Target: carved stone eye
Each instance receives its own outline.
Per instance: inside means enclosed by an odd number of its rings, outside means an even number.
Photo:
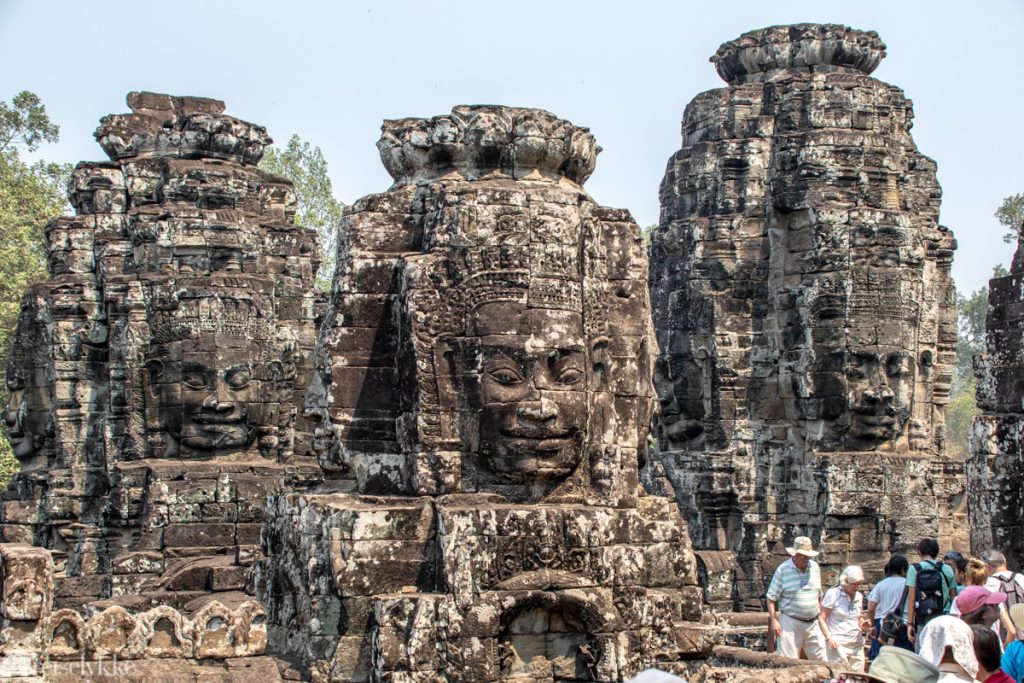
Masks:
[[[887,362],[887,373],[890,377],[894,377],[906,375],[910,375],[913,370],[910,359],[902,355],[894,355],[889,358]]]
[[[182,383],[187,387],[191,389],[202,389],[207,387],[207,378],[205,372],[198,370],[187,370],[182,373]]]
[[[558,375],[556,381],[561,384],[570,385],[578,383],[583,377],[583,373],[579,370],[575,368],[566,368]]]
[[[509,385],[517,384],[523,381],[523,377],[517,372],[511,368],[507,367],[501,367],[488,371],[488,375],[496,381],[502,384]]]
[[[225,377],[228,386],[234,389],[240,389],[246,386],[249,382],[251,378],[250,369],[246,366],[229,369]]]

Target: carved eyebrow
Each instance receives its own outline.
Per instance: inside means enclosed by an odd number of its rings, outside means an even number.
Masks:
[[[191,362],[186,362],[182,364],[182,372],[195,372],[202,373],[209,372],[213,370],[211,367],[201,363]]]
[[[487,360],[494,358],[496,356],[501,356],[513,361],[520,362],[524,359],[525,355],[524,351],[515,347],[497,346],[488,346],[480,349],[480,354]]]
[[[586,351],[585,347],[577,345],[564,347],[553,349],[553,353],[549,354],[549,358],[556,355],[555,362],[561,362],[575,354],[582,354]]]

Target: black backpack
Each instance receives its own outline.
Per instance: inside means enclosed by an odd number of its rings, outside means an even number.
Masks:
[[[915,563],[917,595],[915,601],[915,609],[914,622],[915,628],[919,628],[933,618],[941,615],[945,612],[946,604],[946,584],[948,580],[943,571],[943,562],[935,561],[931,567],[924,568],[922,563]]]

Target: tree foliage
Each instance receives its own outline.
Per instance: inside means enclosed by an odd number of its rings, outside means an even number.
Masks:
[[[659,226],[656,224],[652,224],[641,228],[641,234],[644,246],[647,248],[649,248],[651,244],[653,233]]]
[[[982,287],[969,295],[957,294],[958,327],[957,362],[951,392],[951,398],[946,410],[947,441],[949,453],[957,457],[966,458],[968,454],[968,439],[974,416],[979,413],[976,403],[976,382],[973,370],[973,360],[975,356],[985,351],[985,328],[989,307],[987,287]],[[998,265],[993,270],[993,277],[1002,277],[1008,274],[1004,266]]]
[[[272,146],[267,149],[260,164],[260,168],[293,181],[298,203],[296,223],[314,229],[319,235],[321,247],[321,264],[316,279],[317,288],[325,291],[330,289],[336,263],[336,252],[338,235],[344,204],[335,198],[328,172],[328,164],[320,148],[302,140],[298,135],[293,135],[283,149]]]
[[[1024,194],[1017,194],[1005,198],[1000,206],[995,212],[995,216],[1001,224],[1010,230],[1003,237],[1004,242],[1011,243],[1017,240],[1024,222]]]
[[[9,359],[11,339],[20,309],[22,296],[29,285],[46,277],[45,226],[52,218],[68,212],[66,189],[71,166],[43,162],[29,163],[22,158],[22,153],[36,150],[42,142],[55,142],[59,135],[59,127],[51,122],[40,99],[31,92],[21,92],[12,99],[10,105],[0,101],[0,238],[4,247],[0,250],[0,367],[5,368]],[[0,484],[4,485],[17,468],[4,430],[0,439]],[[7,389],[5,381],[0,383],[0,405],[7,406]]]

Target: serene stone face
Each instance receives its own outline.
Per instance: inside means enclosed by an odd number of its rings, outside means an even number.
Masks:
[[[48,417],[43,394],[40,388],[28,388],[13,359],[7,370],[8,401],[4,414],[4,419],[8,437],[14,456],[21,462],[23,470],[43,465],[36,462],[37,456],[41,456]]]
[[[706,414],[704,396],[708,395],[703,389],[703,374],[701,366],[691,357],[674,355],[659,358],[656,364],[654,381],[661,405],[660,419],[661,436],[670,448],[687,448],[697,447],[703,439],[705,428],[704,418]]]
[[[256,426],[252,406],[258,399],[257,365],[250,360],[260,351],[256,343],[246,342],[241,348],[226,348],[208,352],[187,353],[179,360],[152,359],[148,365],[151,390],[148,397],[158,408],[161,427],[180,445],[183,456],[192,451],[202,453],[243,450],[252,445]]]
[[[582,317],[576,313],[543,309],[528,310],[517,302],[498,302],[478,306],[474,316],[477,337],[467,343],[467,397],[470,411],[478,413],[479,457],[482,465],[499,476],[516,481],[559,478],[568,475],[582,460],[588,413],[588,354],[583,333]],[[512,334],[520,329],[530,334]]]
[[[917,366],[912,353],[898,349],[873,349],[847,353],[846,371],[847,391],[851,420],[849,436],[866,447],[891,441],[904,433],[912,409]]]

